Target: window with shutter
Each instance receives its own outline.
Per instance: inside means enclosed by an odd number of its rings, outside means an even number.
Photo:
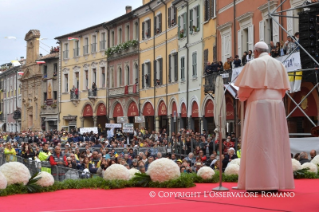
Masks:
[[[217,62],[217,47],[216,43],[218,42],[215,42],[215,46],[213,48],[213,62]]]
[[[192,67],[193,71],[192,69],[193,73],[193,77],[196,77],[197,75],[197,54],[195,51],[192,55]]]
[[[193,27],[194,29],[193,24],[193,9],[191,9],[190,12],[190,26],[189,24],[190,29],[190,33],[193,33]]]
[[[158,24],[159,26],[158,27],[160,32],[162,32],[162,14],[159,14],[158,19]]]
[[[154,65],[153,63],[154,71],[154,84],[155,86],[158,85],[158,80],[159,82],[158,78],[157,67],[157,62],[158,61],[154,60]]]
[[[179,15],[178,20],[178,37],[180,37],[181,31],[181,18]]]
[[[173,12],[173,26],[175,26],[177,19],[177,9],[178,8],[174,7]]]
[[[168,72],[169,76],[168,75],[169,79],[169,82],[171,82],[171,53],[169,56],[169,68]]]
[[[145,64],[142,64],[142,88],[145,88],[145,73],[144,68]]]
[[[215,11],[216,0],[211,0],[210,11],[210,17],[213,18],[216,16],[216,9]]]
[[[175,67],[174,68],[175,80],[173,81],[177,82],[178,80],[178,54],[177,52],[174,56],[174,65]]]
[[[183,37],[185,37],[187,32],[187,13],[184,13],[183,16],[183,28],[184,32],[183,33]]]
[[[173,8],[169,7],[168,10],[168,26],[170,29],[172,20],[171,17],[171,9]]]
[[[197,29],[198,32],[200,28],[200,8],[199,4],[196,8],[197,21],[196,25]]]
[[[208,13],[209,9],[209,0],[205,0],[205,15],[204,13],[205,17],[205,21],[208,21],[209,19],[209,11]]]
[[[241,48],[242,44],[242,41],[241,36],[242,38],[241,33],[242,35],[241,30],[239,30],[238,33],[238,45],[237,43],[238,47],[238,52],[239,58],[241,58],[242,52]]]
[[[157,16],[155,16],[154,19],[154,34],[156,35],[158,33],[157,28],[158,28],[157,25]]]
[[[278,16],[274,16],[273,19],[272,23],[273,31],[273,37],[272,39],[275,45],[277,42],[279,42],[279,26],[276,22],[276,20],[279,24],[279,18]]]
[[[293,18],[287,18],[287,30],[290,35],[293,35]],[[286,12],[287,16],[293,16],[293,11],[289,10],[291,11],[288,11]]]
[[[185,59],[183,56],[181,59],[181,78],[183,82],[185,79]]]
[[[148,86],[151,87],[152,83],[151,84],[152,77],[151,66],[151,62],[148,62],[147,65],[147,70],[149,78],[148,76],[149,80],[148,81]]]
[[[142,25],[142,40],[146,39],[145,38],[145,22],[143,22]]]
[[[159,60],[159,75],[160,83],[162,86],[163,82],[163,60],[161,57]]]
[[[264,20],[263,20],[259,22],[259,39],[260,41],[264,41],[264,28],[265,28],[264,24]]]
[[[148,38],[151,37],[151,20],[148,20],[148,25],[147,23],[148,27],[148,35],[147,36]]]

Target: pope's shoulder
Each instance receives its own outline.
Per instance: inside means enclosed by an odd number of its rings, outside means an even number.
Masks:
[[[250,61],[249,64],[252,65],[256,65],[261,63],[265,63],[267,64],[268,62],[275,63],[277,65],[283,64],[280,61],[274,58],[267,54],[268,55],[263,55]]]

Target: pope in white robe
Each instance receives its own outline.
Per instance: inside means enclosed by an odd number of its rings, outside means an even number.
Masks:
[[[255,46],[254,54],[255,59],[246,64],[236,81],[234,85],[239,87],[238,96],[241,101],[247,101],[246,105],[245,118],[242,140],[242,151],[240,165],[238,184],[238,189],[243,190],[258,191],[294,189],[294,183],[292,167],[290,147],[288,130],[284,105],[282,99],[285,95],[286,90],[290,90],[290,86],[287,73],[285,68],[281,62],[269,56],[268,51],[268,45],[263,42],[258,42]]]

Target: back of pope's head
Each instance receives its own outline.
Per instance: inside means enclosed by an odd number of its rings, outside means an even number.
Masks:
[[[254,47],[254,52],[255,58],[258,58],[260,54],[264,53],[268,53],[269,52],[269,48],[267,44],[265,43],[266,42],[260,41],[256,43]]]

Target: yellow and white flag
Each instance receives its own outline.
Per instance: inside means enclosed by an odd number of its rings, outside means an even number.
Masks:
[[[289,92],[292,93],[297,92],[301,90],[302,76],[302,71],[298,72],[292,72],[288,73],[291,89]]]

